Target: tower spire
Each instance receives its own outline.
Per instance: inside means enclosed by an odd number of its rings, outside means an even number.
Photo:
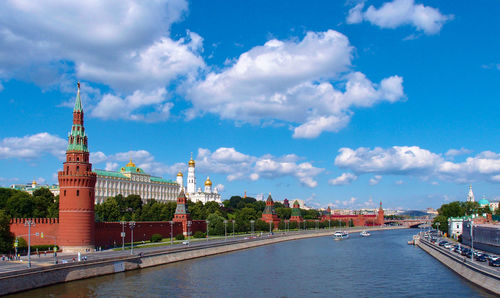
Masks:
[[[74,112],[83,112],[82,103],[81,104],[80,93],[80,82],[78,82],[77,85],[78,88],[77,93],[74,109],[73,113]]]

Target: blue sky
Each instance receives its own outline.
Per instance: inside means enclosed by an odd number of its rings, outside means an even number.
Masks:
[[[63,3],[56,1],[5,1],[0,6],[0,185],[29,182],[56,183],[56,172],[62,165],[77,81],[81,81],[87,131],[94,168],[116,170],[131,158],[149,173],[173,180],[178,170],[186,172],[191,151],[197,163],[198,184],[208,176],[221,190],[224,198],[245,192],[254,196],[271,192],[276,200],[302,198],[312,206],[348,208],[374,207],[381,199],[386,207],[416,209],[439,206],[445,202],[465,198],[470,183],[477,196],[497,201],[500,196],[499,102],[500,88],[500,30],[495,15],[500,5],[493,1],[363,1],[205,1],[189,2],[178,0],[149,2],[128,0],[99,2]]]

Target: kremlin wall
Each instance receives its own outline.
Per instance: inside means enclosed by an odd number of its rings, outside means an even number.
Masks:
[[[92,171],[92,165],[89,161],[88,141],[84,125],[84,114],[80,97],[80,83],[78,89],[73,114],[73,123],[71,131],[68,137],[68,145],[62,171],[58,171],[58,177],[60,189],[59,196],[59,218],[36,218],[32,219],[22,218],[15,218],[11,220],[10,228],[15,237],[26,237],[28,233],[28,222],[31,222],[31,245],[48,245],[57,244],[63,252],[91,251],[99,247],[107,248],[121,245],[122,241],[121,232],[125,232],[124,242],[129,243],[131,239],[131,229],[127,222],[123,228],[121,222],[104,222],[96,223],[94,207],[95,203],[96,173]],[[187,197],[182,187],[177,199],[177,207],[172,222],[136,222],[133,231],[133,241],[150,241],[152,234],[161,234],[164,239],[178,234],[191,235],[198,231],[206,232],[206,221],[200,220],[191,220],[187,205]],[[350,220],[356,226],[369,226],[382,225],[384,220],[381,204],[377,215],[333,215],[329,212],[321,217],[320,221],[341,220],[347,224]],[[277,228],[280,221],[276,213],[271,195],[269,195],[261,219]],[[188,192],[196,193],[192,188],[195,184],[194,171],[194,160],[190,159],[190,174],[188,178]],[[298,202],[295,200],[290,221],[303,222]]]

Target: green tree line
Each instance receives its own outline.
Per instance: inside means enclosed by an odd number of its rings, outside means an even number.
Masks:
[[[455,201],[447,204],[443,204],[438,210],[438,215],[434,218],[433,223],[433,227],[436,228],[439,222],[439,230],[444,233],[448,233],[448,219],[451,217],[459,217],[466,216],[474,214],[483,214],[487,213],[492,214],[492,212],[488,206],[482,207],[476,202],[471,202]],[[498,215],[500,215],[500,208],[497,208],[496,213]]]

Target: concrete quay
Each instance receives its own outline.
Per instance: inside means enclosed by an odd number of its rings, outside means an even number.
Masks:
[[[92,260],[85,262],[68,263],[2,273],[0,273],[0,295],[25,291],[54,284],[95,277],[114,273],[150,267],[197,258],[225,253],[282,242],[317,237],[332,236],[335,229],[302,232],[291,232],[287,234],[268,237],[259,237],[255,239],[247,239],[200,243],[195,246],[182,246],[175,248],[162,249],[150,251],[146,250],[135,250],[136,254]],[[373,228],[362,227],[345,229],[354,234],[363,230],[384,230],[399,229],[403,227],[379,227]]]
[[[422,238],[415,238],[415,244],[429,254],[465,279],[488,291],[500,296],[500,271],[470,261],[470,259],[466,259],[453,253],[446,249],[438,246]]]

